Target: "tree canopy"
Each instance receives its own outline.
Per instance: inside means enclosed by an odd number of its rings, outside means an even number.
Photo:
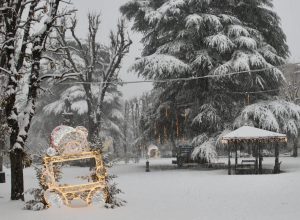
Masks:
[[[183,105],[192,110],[188,119],[193,131],[193,136],[207,132],[212,135],[225,129],[234,119],[245,105],[246,92],[252,92],[250,101],[264,100],[279,93],[278,91],[267,93],[262,93],[258,91],[277,90],[285,79],[279,68],[285,61],[289,54],[286,37],[280,26],[280,18],[272,9],[272,0],[146,0],[142,1],[132,0],[121,7],[121,12],[129,19],[133,21],[133,29],[143,34],[142,42],[144,46],[141,58],[133,65],[133,69],[143,76],[149,79],[165,79],[191,77],[205,77],[201,79],[187,80],[155,84],[155,89],[162,91],[160,98],[157,102],[157,108],[171,100],[176,112]]]

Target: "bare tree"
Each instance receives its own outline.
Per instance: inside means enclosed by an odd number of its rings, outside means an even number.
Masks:
[[[286,78],[286,82],[284,84],[282,88],[281,94],[287,101],[292,102],[298,105],[300,104],[300,68],[298,64],[287,64],[283,69],[284,74]],[[298,147],[300,139],[299,136],[297,136],[289,139],[293,146],[293,151],[292,156],[297,158],[298,154]]]
[[[64,79],[73,78],[82,85],[86,95],[86,100],[88,108],[88,126],[90,141],[95,140],[99,135],[102,125],[103,118],[104,98],[108,90],[113,83],[118,83],[118,75],[123,57],[129,52],[129,48],[132,42],[125,32],[124,20],[120,20],[117,26],[117,31],[110,34],[110,46],[106,47],[97,42],[96,38],[98,33],[98,29],[101,22],[100,18],[100,14],[88,14],[88,37],[86,41],[80,39],[76,34],[77,19],[76,17],[70,18],[70,25],[67,29],[61,28],[57,28],[58,37],[57,41],[59,45],[58,49],[52,50],[68,62],[64,63],[65,69],[64,73],[69,76]],[[70,41],[66,40],[67,31],[71,32],[72,40]],[[96,89],[98,96],[96,100],[93,96],[95,92]],[[84,62],[77,62],[78,57]],[[93,84],[98,86],[94,88]],[[64,19],[62,23],[66,22]],[[63,28],[66,25],[62,25]]]
[[[7,78],[6,90],[4,100],[4,106],[8,125],[10,129],[10,149],[11,171],[11,199],[16,200],[20,199],[24,200],[23,166],[24,146],[35,110],[35,103],[37,98],[40,81],[40,61],[42,58],[42,54],[45,49],[46,42],[50,32],[55,24],[56,19],[63,15],[58,15],[57,11],[61,0],[51,0],[47,1],[35,0],[5,0],[1,1],[0,18],[1,34],[0,65],[1,75],[5,75]],[[26,90],[22,94],[22,105],[19,104],[20,98],[18,96],[22,90]],[[39,27],[34,26],[39,23]]]
[[[299,90],[300,88],[300,68],[298,64],[287,64],[283,69],[284,74],[286,78],[286,81],[284,85],[283,86],[282,90],[284,98],[288,101],[293,102],[296,104],[299,104],[300,96]]]

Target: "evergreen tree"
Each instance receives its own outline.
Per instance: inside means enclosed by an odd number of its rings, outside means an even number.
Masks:
[[[193,80],[171,81],[164,83],[156,83],[154,88],[162,91],[158,101],[159,105],[172,102],[173,109],[183,105],[185,109],[189,108],[191,113],[188,119],[193,130],[192,135],[196,136],[205,133],[210,137],[214,137],[231,123],[245,104],[245,96],[243,92],[278,89],[284,80],[284,76],[278,67],[283,64],[289,53],[286,43],[286,38],[280,26],[280,19],[272,9],[272,0],[151,0],[141,1],[133,0],[121,7],[121,12],[129,19],[134,20],[133,29],[143,34],[142,42],[144,43],[143,56],[132,67],[141,75],[149,79],[164,80],[162,79],[193,77],[207,77],[202,79]],[[192,142],[199,148],[207,149],[217,139],[207,140],[199,137]],[[277,91],[269,94],[259,93],[251,96],[251,102],[277,95]],[[230,74],[236,72],[243,72],[238,74]]]

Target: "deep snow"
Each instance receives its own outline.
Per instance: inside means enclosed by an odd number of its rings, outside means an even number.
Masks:
[[[287,172],[276,175],[236,175],[228,176],[226,170],[193,169],[178,169],[170,163],[172,159],[162,159],[150,160],[150,166],[151,172],[145,173],[145,160],[137,164],[117,164],[109,171],[118,175],[117,182],[125,194],[120,196],[129,202],[123,207],[114,209],[108,209],[95,207],[77,208],[53,208],[43,211],[32,211],[22,210],[23,202],[13,202],[9,200],[9,182],[0,185],[0,220],[12,220],[16,219],[29,220],[41,219],[46,220],[57,220],[61,219],[68,220],[87,219],[85,220],[102,219],[109,220],[113,219],[132,220],[177,220],[181,219],[188,220],[217,220],[221,219],[254,220],[280,220],[284,219],[295,220],[300,218],[299,202],[300,198],[300,158],[282,157],[282,169]],[[37,185],[33,169],[28,167],[25,171],[25,188],[29,188]],[[265,158],[263,163],[272,165],[274,158]],[[7,179],[9,181],[9,173],[6,169]]]

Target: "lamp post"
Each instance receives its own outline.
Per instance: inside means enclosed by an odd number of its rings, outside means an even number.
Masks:
[[[69,99],[69,98],[68,96],[66,100],[65,98],[65,111],[63,113],[63,124],[65,125],[72,126],[73,113],[71,109],[71,103]]]
[[[146,156],[146,170],[144,171],[149,172],[150,172],[150,165],[149,158],[150,157]]]

